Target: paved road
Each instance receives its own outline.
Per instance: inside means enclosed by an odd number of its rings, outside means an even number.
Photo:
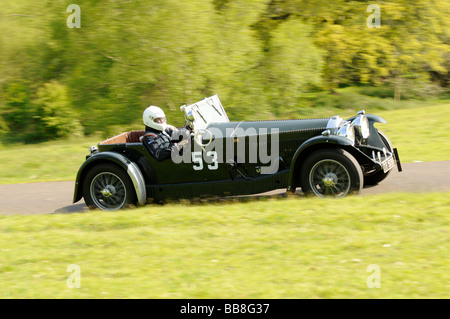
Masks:
[[[19,214],[24,215],[37,214],[88,212],[87,208],[82,199],[79,203],[72,204],[74,181],[67,181],[65,182],[51,182],[20,184],[12,184],[0,185],[0,215],[8,215]],[[403,172],[399,173],[395,169],[386,180],[374,187],[363,189],[361,196],[365,195],[395,192],[411,192],[450,191],[450,184],[448,181],[450,174],[450,161],[445,161],[441,162],[403,163]],[[264,196],[279,196],[284,193],[284,190],[278,190],[262,194]]]

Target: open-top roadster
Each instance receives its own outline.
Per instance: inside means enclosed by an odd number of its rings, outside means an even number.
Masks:
[[[74,203],[83,197],[88,207],[113,211],[129,205],[144,204],[149,200],[161,201],[170,198],[196,198],[216,196],[255,194],[282,188],[293,193],[298,187],[307,195],[315,195],[321,197],[343,197],[349,194],[358,194],[364,186],[374,185],[384,180],[395,166],[401,171],[398,154],[386,135],[374,127],[375,122],[386,123],[380,116],[366,115],[364,110],[345,120],[336,115],[331,118],[265,121],[230,121],[218,98],[214,95],[199,102],[180,108],[186,119],[186,126],[178,132],[183,144],[182,152],[174,151],[171,159],[157,161],[142,142],[143,131],[129,131],[106,140],[90,148],[90,153],[78,171],[74,194]]]

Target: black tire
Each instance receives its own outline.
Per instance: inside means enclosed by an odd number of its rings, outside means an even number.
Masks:
[[[129,207],[136,204],[137,200],[135,191],[131,180],[127,173],[121,168],[113,164],[108,163],[104,163],[95,166],[90,169],[83,180],[83,196],[86,204],[90,209],[94,209],[98,208],[107,211],[114,211],[123,208]]]
[[[364,178],[364,187],[368,187],[376,185],[382,181],[390,174],[392,170],[391,170],[386,173],[382,170],[365,175]],[[379,135],[386,147],[389,152],[393,152],[393,146],[391,142],[387,136],[381,131],[377,130],[377,131]]]
[[[350,194],[359,194],[362,188],[363,180],[363,175],[360,165],[352,155],[346,151],[338,148],[318,150],[305,159],[301,169],[301,185],[303,193],[308,196],[313,195],[320,197],[327,197],[340,198]]]

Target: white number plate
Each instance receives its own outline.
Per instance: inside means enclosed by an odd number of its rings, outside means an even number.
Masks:
[[[382,163],[384,173],[385,173],[391,170],[395,165],[395,160],[393,156],[387,159],[387,160],[383,162],[383,165]]]

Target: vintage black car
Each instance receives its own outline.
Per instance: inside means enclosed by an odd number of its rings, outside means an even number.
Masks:
[[[143,130],[126,132],[101,142],[90,148],[90,153],[78,171],[74,194],[74,204],[83,197],[88,207],[111,211],[132,205],[142,205],[151,200],[159,202],[172,198],[200,198],[205,197],[256,194],[282,188],[293,193],[298,187],[307,195],[323,197],[343,197],[349,194],[358,194],[364,186],[375,185],[384,180],[395,166],[401,171],[398,153],[386,135],[374,127],[374,122],[387,123],[383,118],[360,111],[357,115],[345,120],[336,115],[330,118],[264,121],[230,121],[216,94],[215,95],[199,102],[180,108],[186,118],[185,128],[180,128],[183,146],[182,151],[174,151],[172,158],[160,162],[154,158],[142,142]]]

